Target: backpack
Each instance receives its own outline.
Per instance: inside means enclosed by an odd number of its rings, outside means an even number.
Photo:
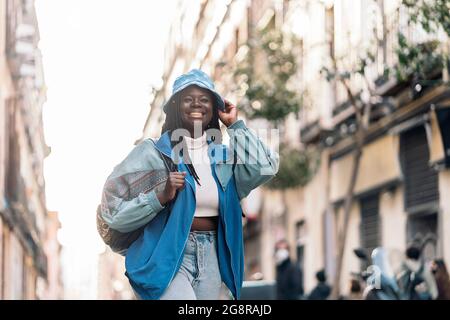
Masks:
[[[101,215],[101,203],[97,207],[96,220],[97,230],[104,243],[111,248],[113,252],[123,255],[125,255],[127,250],[133,242],[139,238],[146,226],[145,225],[133,231],[125,233],[120,232],[109,227],[109,226]],[[155,190],[162,190],[168,178],[168,172],[177,171],[177,167],[169,157],[160,152],[160,156],[164,162],[167,172],[161,182],[155,185],[151,185],[145,189],[145,193]],[[165,206],[170,211],[176,197]]]

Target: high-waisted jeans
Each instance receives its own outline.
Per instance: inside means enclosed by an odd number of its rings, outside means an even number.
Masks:
[[[216,300],[221,298],[222,282],[220,274],[217,256],[217,231],[191,231],[184,250],[183,260],[179,270],[161,297],[160,300]]]

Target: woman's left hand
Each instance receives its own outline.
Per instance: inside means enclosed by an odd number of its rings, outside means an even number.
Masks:
[[[225,99],[224,98],[225,106],[225,111],[218,110],[218,112],[219,118],[224,125],[228,127],[236,121],[237,121],[237,107],[229,101]]]

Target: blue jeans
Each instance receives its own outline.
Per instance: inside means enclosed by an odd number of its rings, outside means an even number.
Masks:
[[[220,299],[222,283],[217,256],[217,231],[192,231],[189,235],[184,251],[182,264],[179,270],[160,299],[165,300],[216,300]]]

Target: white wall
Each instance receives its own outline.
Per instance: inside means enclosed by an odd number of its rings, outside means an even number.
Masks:
[[[440,206],[441,212],[438,213],[441,215],[440,237],[441,239],[442,252],[441,256],[443,256],[444,260],[448,269],[450,266],[450,197],[447,195],[450,189],[450,171],[449,169],[439,172],[439,180],[440,202]]]
[[[406,226],[407,216],[403,209],[403,188],[399,187],[392,192],[385,192],[381,194],[380,199],[379,212],[381,220],[381,245],[388,248],[404,251],[406,247]]]

